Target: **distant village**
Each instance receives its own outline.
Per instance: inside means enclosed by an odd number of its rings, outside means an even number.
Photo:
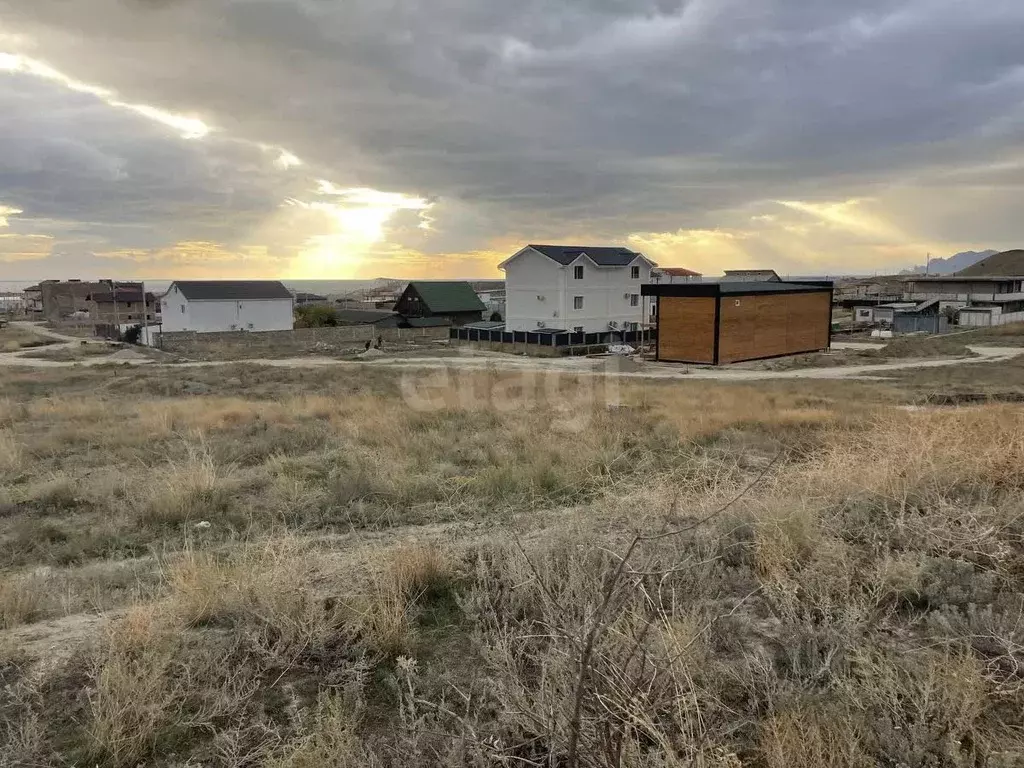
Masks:
[[[498,264],[505,280],[457,281],[387,281],[349,296],[290,291],[280,280],[175,280],[162,295],[147,290],[142,282],[111,280],[45,280],[20,292],[0,295],[0,312],[65,329],[84,331],[111,339],[132,338],[157,347],[180,335],[283,332],[312,327],[361,327],[367,340],[406,332],[454,344],[527,354],[580,354],[625,347],[649,349],[657,360],[715,365],[829,349],[834,334],[868,330],[876,335],[941,334],[958,327],[994,326],[1024,320],[1024,249],[990,254],[952,275],[913,274],[860,278],[815,279],[782,277],[771,269],[726,270],[722,276],[708,277],[682,266],[662,266],[628,247],[528,245]]]

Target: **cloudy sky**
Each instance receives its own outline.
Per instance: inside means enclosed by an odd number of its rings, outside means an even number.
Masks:
[[[762,266],[789,273],[873,272],[922,263],[927,252],[944,257],[958,251],[1024,245],[1024,2],[1017,0],[286,0],[0,0],[0,280],[79,276],[308,278],[495,276],[497,262],[529,241],[628,245],[661,262],[716,273],[729,267]]]

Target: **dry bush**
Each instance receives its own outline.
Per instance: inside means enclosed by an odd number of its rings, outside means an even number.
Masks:
[[[198,626],[212,624],[230,627],[243,634],[251,646],[281,658],[293,661],[299,654],[313,654],[326,647],[331,640],[344,633],[344,615],[340,604],[315,593],[313,586],[317,573],[312,556],[303,552],[291,541],[284,539],[263,545],[244,545],[223,555],[189,549],[167,566],[167,578],[170,591],[170,611],[188,626]]]
[[[187,444],[188,456],[184,461],[169,463],[162,471],[155,473],[140,490],[143,497],[137,500],[142,518],[149,522],[164,525],[176,525],[202,520],[211,516],[215,517],[228,507],[236,483],[231,469],[218,466],[210,455],[204,444],[195,445]]]
[[[254,697],[263,673],[261,667],[249,664],[236,650],[237,639],[189,635],[171,612],[158,604],[135,606],[111,626],[98,643],[86,655],[90,683],[85,691],[87,701],[79,750],[93,761],[118,768],[151,763],[154,756],[168,753],[168,747],[184,744],[191,750],[217,728],[216,723],[254,717]]]
[[[759,747],[764,764],[768,768],[869,768],[878,764],[867,752],[860,717],[856,710],[834,711],[826,708],[823,702],[809,702],[795,709],[783,711],[769,718],[763,727]]]
[[[178,719],[184,694],[173,672],[175,658],[181,638],[159,610],[149,607],[139,607],[132,610],[111,629],[93,660],[90,674],[92,682],[88,695],[88,733],[94,757],[115,768],[134,766],[155,749],[160,732]]]
[[[61,472],[56,473],[45,479],[23,486],[20,490],[24,499],[33,502],[35,506],[45,511],[58,512],[74,509],[80,498],[81,487],[71,475]]]
[[[426,602],[441,596],[453,583],[456,576],[455,564],[451,556],[436,547],[427,545],[406,545],[383,551],[370,566],[373,574],[367,595],[355,602],[359,614],[358,625],[362,641],[372,650],[386,657],[392,657],[412,651],[416,637],[414,615],[418,603]]]
[[[866,714],[873,728],[863,738],[864,746],[875,754],[884,755],[898,764],[917,765],[974,765],[990,751],[992,734],[983,719],[990,707],[990,695],[982,667],[977,659],[966,653],[916,650],[887,653],[876,650],[857,653],[852,676],[840,682],[839,690],[846,699]]]
[[[0,478],[16,475],[21,472],[24,465],[24,452],[21,445],[10,431],[6,429],[0,429]]]
[[[360,716],[337,694],[322,694],[298,737],[284,749],[282,755],[269,760],[264,764],[265,768],[368,768],[381,764],[373,753],[366,748],[357,733]]]
[[[489,666],[497,721],[492,724],[492,760],[520,759],[571,765],[739,765],[718,729],[724,712],[706,689],[716,673],[706,654],[706,634],[715,621],[688,602],[695,581],[708,587],[707,563],[684,564],[701,549],[699,545],[684,555],[677,547],[638,555],[636,564],[628,565],[592,539],[569,534],[550,543],[530,548],[528,556],[512,546],[481,551],[474,587],[464,602],[464,610],[483,627],[483,646],[479,649]],[[662,558],[671,552],[684,558],[670,566]]]
[[[36,620],[43,612],[49,586],[45,573],[38,572],[9,575],[0,582],[0,628],[6,629]]]
[[[387,553],[387,579],[393,584],[396,591],[414,598],[428,592],[442,590],[450,584],[455,575],[455,567],[450,554],[433,545],[403,545]]]

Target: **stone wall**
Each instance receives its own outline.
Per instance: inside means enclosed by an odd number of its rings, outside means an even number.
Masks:
[[[363,346],[367,340],[374,340],[379,336],[383,338],[386,346],[388,342],[427,342],[438,339],[448,339],[449,327],[415,329],[379,328],[368,325],[296,329],[288,331],[198,333],[194,332],[160,333],[157,345],[167,351],[189,356],[240,357],[274,357],[314,353],[318,351],[331,352],[348,347]]]

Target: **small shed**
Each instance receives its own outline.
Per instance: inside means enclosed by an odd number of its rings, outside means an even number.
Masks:
[[[653,284],[642,286],[642,295],[655,297],[657,323],[656,360],[663,361],[697,363],[714,365],[818,351],[829,348],[831,340],[831,313],[833,284],[829,282],[793,283],[770,281],[679,284]]]
[[[895,302],[893,303],[881,304],[875,307],[873,314],[874,322],[892,324],[897,311],[904,310],[912,310],[917,306],[917,302]]]
[[[957,324],[964,327],[987,327],[999,324],[1000,307],[970,306],[959,310],[957,317]]]
[[[460,326],[470,322],[477,322],[483,319],[482,315],[486,308],[469,282],[463,281],[412,281],[408,286],[396,303],[394,308],[397,313],[406,317],[412,325],[413,318],[432,319],[444,318],[450,325]]]
[[[893,318],[892,329],[896,334],[919,333],[926,333],[933,334],[948,332],[948,317],[941,311],[939,299],[931,299],[909,309],[896,310]]]

